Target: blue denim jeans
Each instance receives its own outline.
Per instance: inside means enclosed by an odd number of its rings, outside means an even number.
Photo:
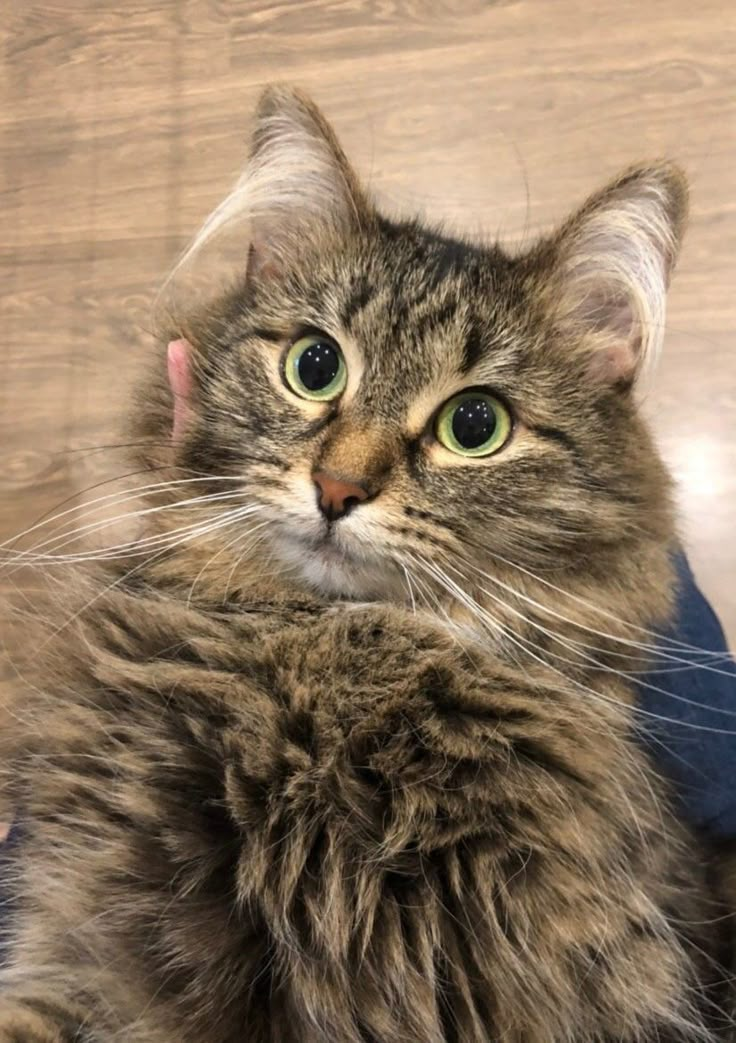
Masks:
[[[697,586],[686,558],[682,554],[677,561],[679,579],[678,602],[675,622],[662,639],[663,656],[639,684],[639,702],[644,740],[660,770],[673,780],[685,819],[715,841],[736,839],[736,661],[729,655],[723,631],[715,613]],[[695,649],[717,653],[710,657],[699,654]]]
[[[639,682],[640,735],[661,771],[672,779],[685,818],[707,836],[716,841],[736,838],[736,664],[727,655],[727,645],[718,619],[696,584],[684,555],[678,559],[679,588],[676,620],[669,631],[661,636],[662,658]],[[0,851],[0,958],[10,913],[7,897],[3,896],[3,871],[20,839],[17,827]],[[715,655],[703,655],[701,649]]]

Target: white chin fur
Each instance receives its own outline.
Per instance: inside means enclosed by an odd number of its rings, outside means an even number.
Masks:
[[[323,596],[331,598],[345,598],[366,600],[404,598],[407,592],[402,586],[397,572],[390,563],[384,563],[379,559],[361,560],[334,552],[329,548],[312,547],[298,539],[285,534],[274,534],[273,547],[276,554],[285,564],[299,573],[307,586]]]

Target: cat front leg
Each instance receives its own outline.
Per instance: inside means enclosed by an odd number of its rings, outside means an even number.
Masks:
[[[324,1005],[329,993],[314,986],[314,967],[328,968],[350,1001],[356,1028],[324,1038],[357,1041],[362,1031],[385,1042],[456,1039],[474,1043],[503,1038],[511,1043],[684,1041],[708,1038],[704,1020],[706,967],[697,962],[705,940],[684,937],[684,926],[703,924],[708,915],[694,851],[668,811],[666,795],[635,742],[625,701],[609,679],[572,683],[540,665],[505,663],[456,630],[398,609],[369,606],[329,614],[272,635],[260,647],[259,682],[227,747],[226,801],[248,842],[240,852],[238,877],[248,901],[265,910],[295,1010],[312,1009],[324,1020],[335,1014]]]

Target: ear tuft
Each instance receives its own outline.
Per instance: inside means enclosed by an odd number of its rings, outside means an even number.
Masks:
[[[583,336],[591,351],[591,374],[605,382],[628,385],[654,365],[660,352],[664,329],[666,292],[679,249],[687,216],[687,184],[683,174],[674,164],[664,163],[631,169],[594,196],[560,230],[552,242],[554,265],[552,288],[555,311],[563,327]]]
[[[242,222],[248,226],[250,269],[264,272],[278,268],[281,255],[316,230],[342,231],[359,227],[373,212],[370,203],[337,140],[335,133],[316,105],[307,95],[292,87],[276,85],[265,89],[257,107],[248,162],[232,191],[209,216],[176,267],[184,264],[225,227]]]
[[[343,151],[331,126],[315,103],[304,92],[286,85],[272,85],[264,90],[258,105],[251,144],[251,162],[266,169],[272,178],[279,172],[278,183],[282,192],[281,203],[287,207],[303,207],[326,220],[358,221],[370,207],[358,180]]]

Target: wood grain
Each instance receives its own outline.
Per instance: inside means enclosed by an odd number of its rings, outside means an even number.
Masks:
[[[601,182],[632,161],[665,154],[678,159],[691,174],[693,199],[691,230],[671,298],[666,349],[657,385],[646,404],[680,486],[684,536],[699,578],[736,640],[736,368],[734,342],[736,251],[736,7],[721,0],[634,0],[423,3],[416,0],[311,0],[276,3],[230,0],[68,0],[46,3],[11,3],[0,28],[4,59],[0,68],[1,269],[0,539],[8,538],[65,498],[121,468],[116,451],[80,452],[80,448],[114,441],[130,384],[150,348],[150,313],[156,289],[188,237],[229,186],[242,160],[248,114],[263,83],[284,78],[310,89],[335,123],[348,151],[382,200],[393,210],[422,211],[452,227],[490,232],[518,244],[549,226]],[[13,684],[15,656],[23,653],[23,629],[5,624],[5,643],[10,655],[0,679]]]

